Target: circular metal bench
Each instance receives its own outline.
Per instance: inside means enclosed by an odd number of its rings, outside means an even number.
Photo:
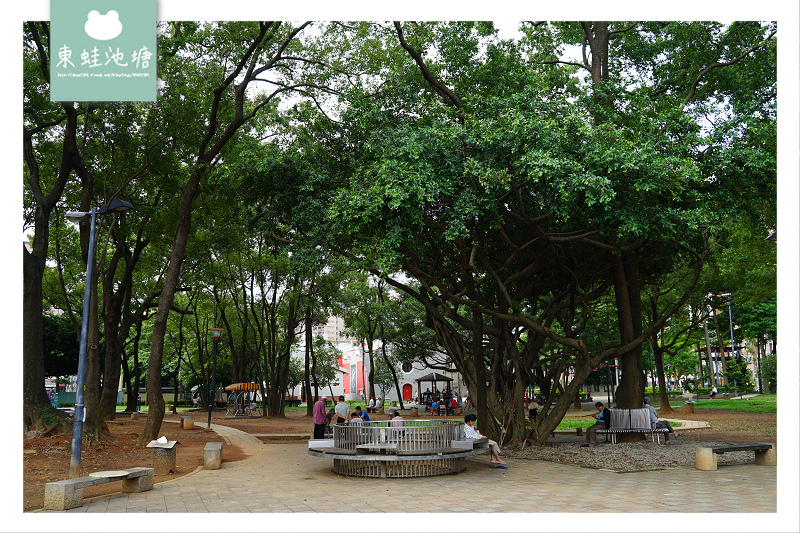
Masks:
[[[359,424],[337,425],[333,426],[333,439],[310,440],[308,453],[313,456],[334,459],[334,472],[346,476],[387,478],[422,477],[457,473],[464,470],[466,457],[489,452],[486,439],[465,439],[462,422],[450,420],[403,420],[401,426],[399,421],[378,421]]]

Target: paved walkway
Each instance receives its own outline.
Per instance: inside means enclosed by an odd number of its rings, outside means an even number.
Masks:
[[[220,470],[198,470],[181,478],[157,484],[153,490],[141,493],[111,495],[87,500],[82,507],[63,512],[70,513],[332,513],[338,512],[397,513],[586,513],[651,513],[655,512],[694,513],[775,513],[777,507],[776,496],[777,468],[749,464],[721,467],[713,473],[687,468],[622,474],[556,463],[508,458],[508,470],[492,469],[485,457],[468,458],[466,471],[459,474],[418,479],[395,479],[347,478],[332,473],[332,460],[308,456],[306,441],[295,444],[265,444],[244,432],[217,424],[213,429],[229,443],[239,445],[251,458],[224,464]],[[582,529],[583,518],[568,528]]]

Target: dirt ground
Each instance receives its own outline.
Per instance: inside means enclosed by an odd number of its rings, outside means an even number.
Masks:
[[[310,435],[313,430],[312,418],[303,411],[288,411],[286,418],[249,418],[227,419],[224,410],[213,413],[211,431],[207,431],[207,411],[182,412],[177,415],[166,414],[160,433],[169,439],[178,441],[176,471],[167,475],[155,475],[155,484],[191,473],[202,466],[204,443],[222,441],[212,428],[216,424],[230,426],[252,434],[287,434],[287,439],[266,440],[267,444],[277,444],[297,439],[293,435],[299,434]],[[24,512],[42,508],[45,483],[69,478],[71,433],[24,439],[23,463],[24,487]],[[90,446],[83,444],[81,464],[81,476],[100,471],[124,469],[139,466],[152,467],[152,449],[137,446],[137,439],[144,426],[145,414],[135,421],[123,414],[108,424],[112,435],[107,441]],[[736,443],[761,442],[777,442],[777,419],[775,414],[760,414],[702,410],[689,415],[678,410],[664,418],[708,421],[712,428],[692,431],[692,439]],[[121,492],[121,480],[84,489],[84,498]],[[234,446],[226,446],[224,453],[224,462],[240,461],[248,457]],[[178,422],[181,415],[193,416],[196,426],[190,430],[182,430]],[[386,414],[371,415],[373,420],[386,420]]]

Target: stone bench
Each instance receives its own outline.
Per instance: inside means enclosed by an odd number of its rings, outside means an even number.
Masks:
[[[222,462],[222,454],[223,442],[209,442],[205,444],[204,451],[204,469],[220,469]]]
[[[777,458],[775,445],[767,443],[756,443],[752,444],[729,445],[709,447],[696,447],[696,470],[713,471],[717,470],[717,455],[728,452],[745,451],[755,451],[755,464],[765,466],[777,466]]]
[[[87,487],[122,480],[122,493],[142,492],[153,489],[154,477],[154,468],[136,467],[124,470],[94,473],[88,476],[47,483],[45,484],[44,508],[50,510],[66,510],[81,506],[83,502],[83,489]]]
[[[180,421],[180,428],[183,429],[193,429],[194,427],[194,422],[193,417],[189,416],[181,416]]]

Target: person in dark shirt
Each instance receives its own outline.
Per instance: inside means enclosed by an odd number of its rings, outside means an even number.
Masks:
[[[586,442],[580,446],[584,447],[592,447],[596,446],[596,431],[600,429],[608,429],[610,426],[610,411],[603,406],[602,402],[598,402],[594,406],[598,409],[598,413],[592,415],[596,420],[595,424],[594,424],[587,429],[586,438]]]

